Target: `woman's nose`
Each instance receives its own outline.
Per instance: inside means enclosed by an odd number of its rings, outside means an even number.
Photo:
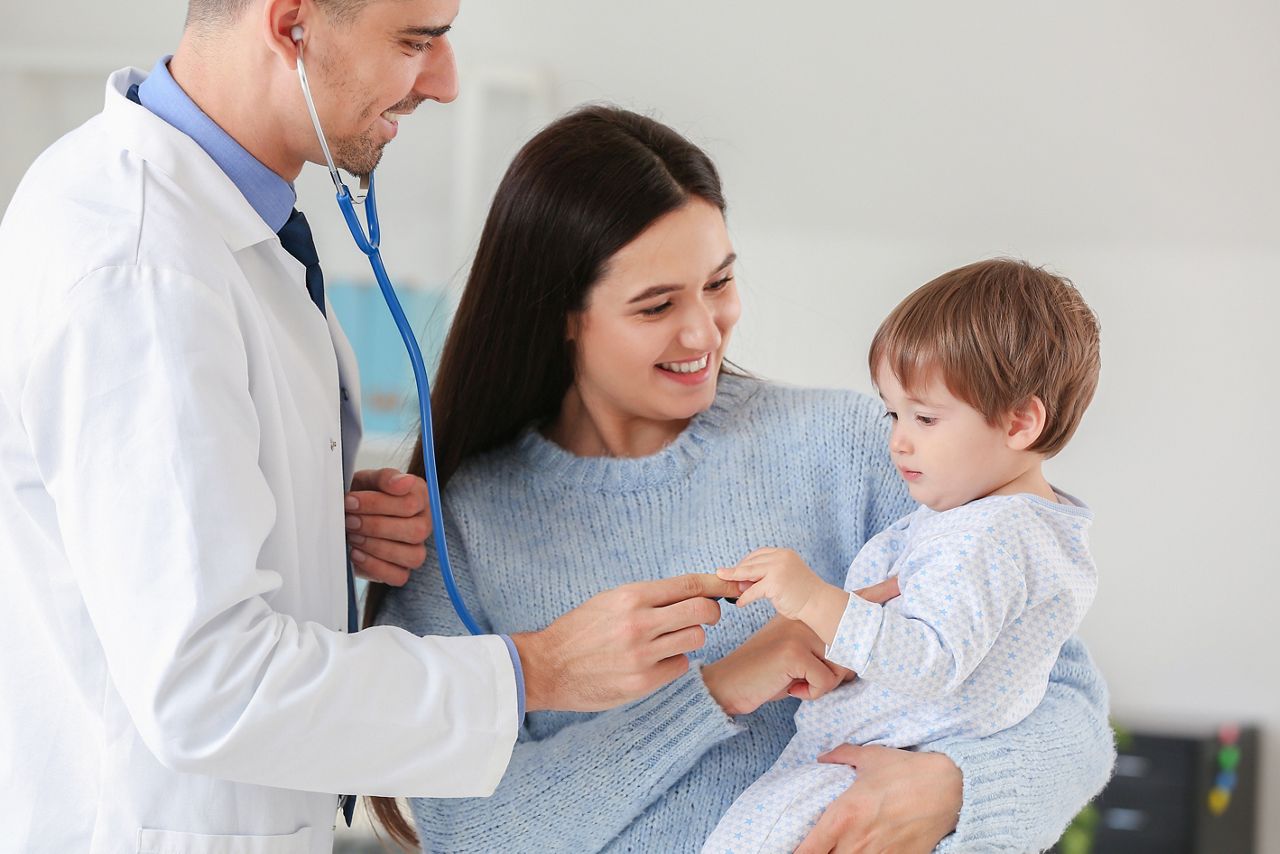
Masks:
[[[707,305],[697,304],[690,307],[686,314],[679,338],[680,345],[690,350],[709,352],[718,349],[721,342],[721,335],[713,313]]]

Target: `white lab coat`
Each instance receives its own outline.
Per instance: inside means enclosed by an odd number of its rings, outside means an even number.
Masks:
[[[302,270],[223,172],[193,141],[123,95],[144,73],[128,68],[110,76],[104,111],[56,143],[29,169],[0,226],[0,686],[0,851],[193,852],[200,854],[295,854],[331,851],[337,793],[473,797],[491,793],[505,769],[518,727],[514,672],[500,637],[432,639],[385,627],[347,636],[343,494],[359,434],[358,416],[339,397],[359,400],[351,351],[334,318],[327,322],[309,301]]]

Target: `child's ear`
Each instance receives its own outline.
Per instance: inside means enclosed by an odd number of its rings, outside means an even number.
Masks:
[[[1037,441],[1044,429],[1046,420],[1046,409],[1040,398],[1033,395],[1013,409],[1006,417],[1005,422],[1007,447],[1020,451],[1026,450]]]

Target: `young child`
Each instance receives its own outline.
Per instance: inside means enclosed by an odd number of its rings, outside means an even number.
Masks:
[[[771,769],[737,798],[704,845],[704,852],[794,851],[832,800],[851,786],[856,772],[845,765],[817,763],[817,756],[845,742],[909,748],[947,736],[980,737],[1011,727],[1040,703],[1062,643],[1077,629],[1096,592],[1096,571],[1085,540],[1092,514],[1081,502],[1049,486],[1041,464],[1067,445],[1093,395],[1099,371],[1098,323],[1070,282],[1020,261],[996,260],[975,263],[943,275],[908,296],[881,325],[870,350],[870,370],[892,424],[888,451],[920,508],[868,541],[851,564],[843,590],[824,582],[793,550],[762,548],[719,576],[740,582],[739,608],[767,597],[781,615],[805,622],[827,645],[827,659],[855,671],[858,679],[799,707],[795,735]],[[861,599],[852,592],[897,575],[901,595],[882,606]]]

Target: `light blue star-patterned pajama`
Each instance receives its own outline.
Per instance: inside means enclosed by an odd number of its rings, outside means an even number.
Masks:
[[[921,507],[868,541],[852,563],[844,587],[851,592],[897,575],[901,595],[882,607],[852,595],[826,658],[858,673],[858,679],[816,700],[802,703],[795,717],[796,733],[771,769],[738,797],[713,831],[702,851],[715,853],[793,852],[832,801],[855,781],[852,767],[816,763],[817,755],[844,743],[910,747],[948,736],[982,737],[1012,726],[1028,715],[1044,697],[1050,670],[1065,640],[1076,631],[1096,592],[1096,570],[1085,539],[1093,513],[1074,498],[1058,492],[1060,504],[1026,494],[990,497],[941,513]]]

